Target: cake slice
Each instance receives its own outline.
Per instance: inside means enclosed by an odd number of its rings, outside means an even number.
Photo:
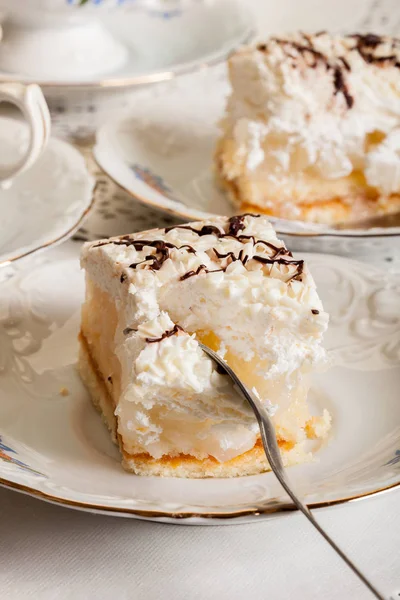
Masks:
[[[185,477],[227,477],[259,473],[269,468],[260,442],[257,423],[246,403],[237,396],[227,377],[218,373],[215,365],[199,347],[199,340],[218,352],[273,413],[279,444],[286,465],[310,459],[305,443],[308,438],[323,438],[329,429],[330,418],[326,410],[321,416],[311,416],[307,401],[310,373],[324,363],[326,357],[320,341],[329,321],[317,294],[314,282],[303,261],[295,259],[276,235],[265,216],[241,215],[144,232],[85,244],[82,253],[82,265],[86,272],[86,297],[82,311],[79,369],[82,377],[121,451],[124,468],[137,474]]]
[[[299,33],[279,38],[272,38],[265,44],[240,49],[229,59],[229,76],[232,89],[221,125],[222,133],[216,149],[216,165],[219,178],[235,204],[243,210],[255,210],[279,217],[331,224],[400,210],[400,40],[371,34],[340,37],[322,32],[314,35]]]

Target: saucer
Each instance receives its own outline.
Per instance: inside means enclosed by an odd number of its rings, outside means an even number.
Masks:
[[[171,13],[160,11],[143,11],[121,7],[108,13],[102,17],[104,11],[94,10],[102,7],[93,7],[93,14],[97,12],[111,37],[127,53],[124,64],[102,75],[88,75],[85,69],[74,68],[74,74],[62,75],[62,69],[57,68],[57,64],[50,63],[47,71],[38,76],[29,75],[29,63],[26,64],[27,73],[0,71],[0,81],[37,82],[45,93],[60,91],[64,88],[102,90],[141,85],[171,79],[178,75],[200,69],[223,60],[236,48],[250,39],[253,33],[253,24],[249,13],[241,3],[230,0],[219,0],[215,2],[193,2],[184,10]],[[52,43],[57,45],[56,51],[63,46],[62,37],[58,40],[55,36]],[[93,51],[100,53],[104,50],[99,48]],[[64,35],[60,28],[60,36]],[[0,47],[1,51],[6,39]]]
[[[217,74],[206,74],[191,85],[165,86],[163,95],[144,93],[131,111],[105,123],[97,132],[94,156],[101,168],[119,185],[141,202],[187,220],[196,220],[221,215],[231,215],[239,212],[218,184],[215,174],[213,157],[219,133],[218,124],[225,111],[226,98],[230,89],[225,73],[219,70]],[[372,247],[375,260],[383,260],[394,255],[399,247],[400,227],[364,229],[335,229],[325,225],[270,218],[279,235],[285,240],[290,248],[304,252],[323,252],[355,257],[364,260],[370,258]]]
[[[79,270],[78,244],[69,243],[46,253],[34,268],[10,279],[3,285],[0,300],[0,484],[47,501],[91,512],[183,524],[211,524],[252,522],[281,516],[293,507],[272,473],[240,478],[195,480],[136,476],[122,470],[119,454],[80,380],[76,367],[81,304],[84,294],[83,273]],[[345,502],[384,492],[400,484],[400,405],[397,398],[400,384],[400,278],[351,260],[333,256],[307,255],[307,260],[331,320],[325,344],[330,352],[332,363],[330,370],[314,379],[311,400],[315,407],[326,406],[332,415],[333,427],[330,439],[317,450],[313,462],[288,468],[288,474],[295,488],[309,506],[316,508]]]
[[[94,180],[88,172],[84,159],[78,150],[62,140],[51,138],[42,154],[32,167],[13,180],[11,187],[6,189],[0,188],[0,268],[40,250],[65,240],[77,230],[92,204],[93,196]],[[11,161],[23,152],[28,138],[27,125],[12,119],[0,118],[0,163]]]

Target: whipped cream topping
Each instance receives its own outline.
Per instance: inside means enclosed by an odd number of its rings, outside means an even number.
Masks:
[[[400,192],[400,40],[372,35],[333,36],[326,33],[311,35],[296,33],[283,38],[273,38],[255,48],[246,47],[238,51],[230,60],[229,66],[232,91],[222,125],[224,136],[234,141],[233,161],[253,174],[255,180],[261,175],[275,185],[284,184],[289,175],[304,173],[329,180],[346,177],[355,172],[363,174],[367,184],[383,195]],[[232,176],[240,175],[233,166]]]
[[[227,460],[253,447],[257,434],[257,425],[246,404],[236,396],[228,379],[217,372],[214,364],[199,347],[197,337],[216,348],[258,394],[267,407],[276,406],[276,418],[287,409],[299,384],[303,385],[307,373],[325,361],[325,355],[320,342],[328,320],[316,291],[314,282],[304,262],[293,257],[281,242],[265,217],[245,215],[228,219],[223,217],[164,230],[155,230],[84,245],[81,264],[95,284],[114,298],[118,316],[114,350],[121,364],[121,396],[117,409],[125,446],[133,451],[146,451],[157,457],[167,452],[186,452],[201,458],[211,454],[219,460]],[[301,430],[286,433],[297,440]]]

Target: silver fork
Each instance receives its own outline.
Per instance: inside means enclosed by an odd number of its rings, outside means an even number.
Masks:
[[[277,441],[274,427],[267,411],[259,400],[247,387],[221,357],[207,346],[200,342],[200,347],[212,360],[218,364],[225,373],[229,376],[251,407],[257,419],[259,426],[263,445],[267,458],[272,470],[280,483],[295,505],[306,517],[337,553],[359,578],[371,592],[374,596],[380,600],[385,600],[384,596],[380,594],[374,586],[360,571],[354,564],[330,537],[315,519],[308,507],[299,498],[293,490],[287,477],[285,469],[283,465],[280,452]]]

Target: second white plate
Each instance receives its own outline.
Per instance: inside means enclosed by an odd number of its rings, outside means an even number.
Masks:
[[[217,215],[231,215],[238,212],[217,183],[214,170],[213,157],[218,136],[218,123],[224,113],[229,86],[223,70],[219,69],[175,87],[165,87],[162,94],[143,94],[130,112],[104,124],[97,133],[94,155],[98,163],[113,180],[139,201],[187,220],[196,220]],[[393,257],[399,244],[400,227],[382,229],[337,231],[324,225],[305,223],[280,219],[271,219],[277,231],[292,249],[352,256],[362,259],[368,259],[373,251],[375,258]]]

